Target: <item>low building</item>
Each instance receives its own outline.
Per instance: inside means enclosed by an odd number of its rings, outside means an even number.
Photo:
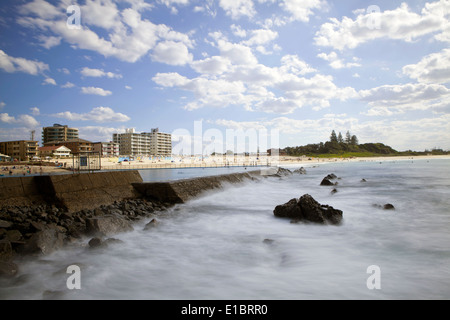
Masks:
[[[41,158],[49,157],[58,159],[69,158],[71,154],[71,150],[68,148],[64,146],[45,146],[39,148],[39,153]]]
[[[44,146],[64,146],[70,149],[71,153],[75,153],[92,152],[93,150],[93,143],[89,141],[82,139],[71,139],[73,140],[59,141],[51,141],[44,144]]]
[[[102,157],[117,157],[121,154],[120,153],[119,143],[109,142],[97,142],[93,144],[93,151],[95,152],[99,152]]]
[[[14,141],[0,142],[0,153],[9,156],[14,160],[21,161],[30,161],[38,157],[38,141],[26,140],[21,140],[19,141]]]

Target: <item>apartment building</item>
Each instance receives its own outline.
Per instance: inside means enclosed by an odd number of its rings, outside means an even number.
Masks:
[[[117,157],[120,155],[119,148],[119,143],[109,142],[97,142],[93,144],[93,151],[95,152],[99,152],[102,157]]]
[[[119,144],[120,155],[142,155],[151,156],[149,155],[158,156],[171,156],[172,152],[172,147],[171,134],[159,132],[159,129],[152,129],[151,132],[136,133],[134,129],[127,129],[125,133],[119,133],[113,134],[113,142]]]
[[[42,136],[43,144],[45,144],[49,142],[60,141],[65,141],[79,139],[79,130],[75,128],[70,128],[66,125],[55,124],[51,127],[44,127],[42,132]]]
[[[13,160],[24,161],[29,161],[38,156],[38,141],[26,140],[21,140],[19,141],[14,141],[0,142],[0,154],[9,155]]]
[[[150,147],[150,151],[151,155],[157,156],[168,157],[172,156],[172,138],[171,134],[164,133],[160,132],[158,128],[156,129],[152,129],[150,135],[151,140]]]

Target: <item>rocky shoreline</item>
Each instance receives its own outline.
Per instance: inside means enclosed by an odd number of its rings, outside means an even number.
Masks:
[[[18,273],[18,266],[13,262],[18,257],[49,254],[81,239],[92,237],[88,244],[92,247],[96,247],[115,241],[109,237],[121,232],[132,231],[134,222],[150,218],[156,223],[156,217],[169,208],[172,204],[144,199],[131,199],[129,200],[117,201],[109,205],[103,205],[95,209],[86,209],[73,213],[53,205],[15,206],[1,207],[0,212],[0,276],[12,277]]]

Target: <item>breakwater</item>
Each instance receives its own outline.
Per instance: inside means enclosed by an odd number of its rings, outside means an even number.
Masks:
[[[206,191],[220,188],[226,184],[234,184],[253,180],[260,175],[260,171],[247,172],[154,183],[144,183],[138,171],[117,171],[51,176],[17,177],[0,179],[0,275],[12,276],[17,273],[17,266],[12,262],[17,255],[36,255],[49,254],[69,243],[73,243],[85,237],[96,237],[98,242],[117,233],[133,230],[133,222],[145,218],[156,218],[172,205],[185,202],[200,195]]]

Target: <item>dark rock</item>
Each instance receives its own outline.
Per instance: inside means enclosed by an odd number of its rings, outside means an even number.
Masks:
[[[64,241],[64,237],[61,233],[54,229],[45,229],[47,230],[40,231],[34,234],[28,241],[21,249],[21,253],[30,254],[45,254],[43,255],[49,254],[63,247]]]
[[[1,220],[0,221],[0,228],[4,228],[7,229],[11,227],[12,225],[12,223],[7,221]]]
[[[275,240],[271,239],[265,239],[264,238],[263,243],[270,245],[273,244]]]
[[[334,194],[338,192],[338,191],[335,187],[331,192],[331,194]]]
[[[145,225],[144,230],[148,230],[153,228],[159,225],[159,221],[155,220],[157,219],[152,219],[150,222]]]
[[[91,249],[92,248],[97,248],[102,246],[103,245],[103,241],[99,238],[95,237],[96,238],[92,238],[88,243]]]
[[[15,242],[19,242],[23,240],[23,237],[20,231],[18,230],[8,230],[6,234],[6,239],[10,241],[11,243]]]
[[[90,218],[86,220],[86,233],[99,236],[106,236],[116,234],[116,233],[132,231],[134,230],[130,223],[126,220],[121,217],[113,215],[107,215],[105,216]]]
[[[391,204],[385,204],[383,207],[384,210],[395,210],[395,207]]]
[[[274,176],[279,177],[288,176],[294,174],[288,169],[279,167],[277,171],[278,172],[273,175]]]
[[[298,200],[294,198],[295,199],[292,199],[286,203],[285,204],[276,206],[274,210],[274,215],[278,217],[287,218],[297,218],[302,217],[302,213],[301,208],[298,204]]]
[[[6,261],[11,259],[13,255],[13,252],[12,247],[10,241],[6,240],[0,240],[0,261]]]
[[[303,167],[300,168],[295,170],[294,169],[293,173],[300,174],[306,174],[306,169]]]
[[[335,174],[331,173],[332,174],[328,174],[325,178],[325,179],[332,180],[337,178],[337,176]]]
[[[14,263],[10,261],[0,261],[0,276],[7,277],[13,277],[17,274],[18,270],[18,266]]]
[[[362,182],[367,182],[367,180],[363,178],[361,181]]]
[[[35,231],[44,231],[42,230],[46,229],[46,225],[42,223],[34,221],[31,221],[30,223],[30,227]]]
[[[288,203],[276,207],[273,214],[278,217],[285,217],[294,219],[293,222],[300,221],[305,221],[323,224],[332,224],[336,225],[341,223],[343,214],[342,211],[327,205],[320,205],[314,198],[307,194],[298,199],[291,199]]]
[[[337,185],[329,180],[330,179],[325,178],[324,178],[320,184],[322,186],[332,186]]]
[[[71,214],[67,212],[64,212],[60,214],[59,219],[64,220],[72,220],[73,218],[72,214]]]

